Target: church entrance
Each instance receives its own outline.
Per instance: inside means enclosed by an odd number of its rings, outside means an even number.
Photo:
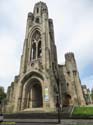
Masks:
[[[70,105],[71,96],[68,94],[66,94],[64,100],[63,107],[66,107]]]
[[[38,84],[34,84],[31,89],[31,92],[32,96],[31,94],[32,98],[32,108],[38,108],[43,106],[42,95],[42,89],[40,85]]]
[[[25,110],[31,111],[29,110],[33,109],[32,110],[35,108],[40,108],[40,110],[43,106],[43,100],[42,85],[42,81],[35,77],[31,78],[30,80],[27,80],[29,81],[25,83],[27,84],[24,84],[23,88],[24,86],[23,90],[24,90],[22,93],[22,101],[21,106],[22,108],[20,109]]]

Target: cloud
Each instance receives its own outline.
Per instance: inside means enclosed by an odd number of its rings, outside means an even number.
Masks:
[[[17,52],[16,54],[17,47],[17,43],[13,37],[9,34],[8,33],[6,34],[0,34],[0,85],[4,85],[6,90],[7,85],[8,86],[12,81],[15,73],[16,74],[17,74],[19,70],[19,63],[20,59],[18,62]]]
[[[57,22],[56,27],[57,25],[57,30],[55,30],[57,33],[55,35],[57,34],[56,42],[58,49],[59,63],[64,62],[64,53],[66,53],[68,51],[73,51],[75,54],[79,68],[81,71],[85,66],[85,65],[92,61],[93,63],[93,58],[90,57],[91,53],[93,53],[93,48],[92,50],[93,42],[93,20],[92,16],[91,16],[93,12],[93,8],[86,7],[86,2],[82,2],[78,1],[75,0],[75,1],[68,3],[70,2],[66,2],[63,6],[64,6],[62,10],[63,10],[62,15],[63,13],[63,24],[59,19],[59,23],[57,19]],[[59,54],[62,53],[62,55]]]

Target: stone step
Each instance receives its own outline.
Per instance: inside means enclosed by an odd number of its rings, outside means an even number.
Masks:
[[[56,119],[58,116],[58,112],[40,112],[40,110],[35,111],[37,112],[34,111],[30,112],[32,111],[27,111],[26,109],[26,111],[18,113],[6,114],[4,114],[4,118],[7,119]],[[60,117],[63,118],[68,118],[70,115],[72,111],[73,107],[71,106],[69,107],[63,107],[62,111],[60,113]]]
[[[65,113],[70,114],[72,113],[74,107],[73,106],[69,106],[67,107],[63,107],[62,109],[62,113],[65,114]]]
[[[58,113],[57,112],[55,113],[22,113],[8,114],[4,114],[4,118],[7,119],[57,119],[58,117]],[[62,114],[64,113],[60,113],[60,117],[62,118],[66,118],[69,117],[69,114],[66,113]]]

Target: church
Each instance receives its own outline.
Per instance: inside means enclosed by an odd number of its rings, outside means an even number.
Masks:
[[[7,97],[6,112],[10,112],[31,111],[36,111],[38,110],[46,112],[56,111],[56,104],[59,103],[61,109],[63,107],[73,105],[71,106],[78,105],[85,105],[85,101],[82,90],[81,85],[81,83],[77,67],[75,58],[73,53],[72,52],[68,53],[65,54],[65,63],[64,65],[58,64],[57,57],[57,52],[55,42],[54,34],[53,21],[48,15],[48,8],[45,2],[39,2],[35,4],[33,11],[33,13],[29,12],[28,14],[26,28],[26,32],[24,41],[23,50],[21,57],[20,66],[20,70],[19,75],[15,76],[14,80],[8,88],[7,93]]]

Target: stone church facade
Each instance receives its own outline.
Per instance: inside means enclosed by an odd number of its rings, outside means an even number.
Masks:
[[[59,65],[57,61],[57,54],[55,42],[53,24],[53,20],[48,17],[48,9],[45,3],[41,2],[39,2],[35,4],[34,8],[33,13],[28,13],[26,32],[21,59],[20,67],[20,71],[18,76],[17,77],[16,75],[14,80],[8,88],[7,95],[7,99],[6,112],[10,112],[29,111],[41,110],[44,111],[56,111],[57,96],[59,97],[60,103],[61,106],[78,105],[85,105],[85,101],[83,96],[79,74],[77,68],[76,62],[73,53],[69,53],[65,54],[65,64],[63,65]]]

